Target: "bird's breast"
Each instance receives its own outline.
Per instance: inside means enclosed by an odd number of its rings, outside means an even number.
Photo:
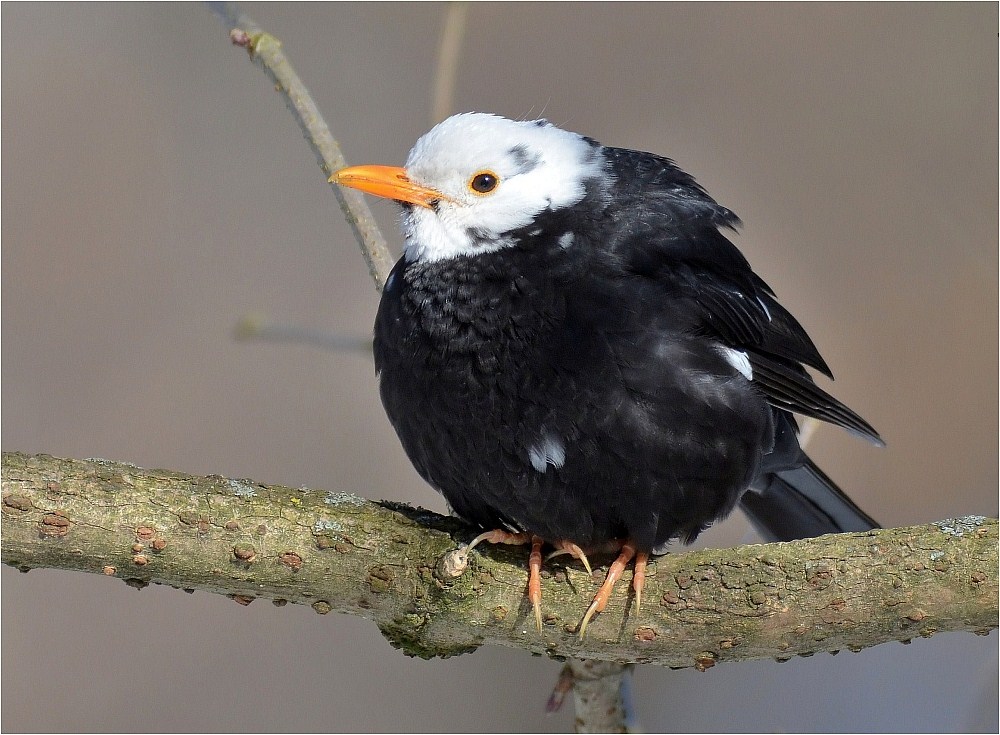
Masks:
[[[478,382],[498,377],[526,358],[526,354],[560,328],[564,315],[564,302],[555,290],[548,289],[515,270],[480,262],[487,258],[481,256],[474,258],[459,258],[443,263],[398,263],[383,295],[375,327],[377,368],[381,371],[391,367],[392,360],[406,362],[411,373],[445,382],[475,377]]]

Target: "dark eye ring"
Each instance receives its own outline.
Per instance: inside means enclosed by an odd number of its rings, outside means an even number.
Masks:
[[[475,174],[470,180],[468,186],[475,194],[488,194],[495,190],[499,183],[499,177],[491,171],[482,171]]]

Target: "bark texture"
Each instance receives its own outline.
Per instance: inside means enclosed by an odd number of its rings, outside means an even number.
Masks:
[[[341,612],[371,618],[390,641],[409,655],[428,657],[464,654],[487,642],[554,656],[705,669],[725,661],[810,655],[818,651],[857,650],[891,640],[904,641],[942,631],[988,632],[998,625],[998,528],[996,519],[973,516],[921,526],[828,536],[803,541],[671,554],[656,559],[649,570],[642,609],[637,611],[625,580],[582,642],[575,634],[576,625],[607,568],[596,568],[593,578],[565,556],[547,563],[543,578],[544,630],[538,634],[525,596],[527,549],[479,546],[461,576],[450,576],[456,548],[475,532],[459,520],[387,501],[373,502],[346,493],[279,486],[217,476],[199,477],[97,459],[78,460],[4,452],[2,468],[2,562],[24,570],[46,566],[115,576],[138,588],[153,583],[226,594],[242,605],[259,598],[310,605],[317,613]]]

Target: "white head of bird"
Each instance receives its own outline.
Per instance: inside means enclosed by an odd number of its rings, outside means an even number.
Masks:
[[[508,234],[531,223],[541,212],[576,205],[586,195],[586,182],[606,175],[599,145],[578,134],[560,129],[544,120],[516,121],[485,113],[461,113],[444,120],[420,138],[410,151],[405,167],[361,166],[346,168],[331,176],[332,181],[406,204],[402,224],[405,241],[406,260],[435,261],[492,251],[514,244]]]

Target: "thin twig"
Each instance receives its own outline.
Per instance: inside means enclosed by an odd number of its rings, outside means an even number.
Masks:
[[[313,99],[284,54],[279,40],[261,29],[254,20],[239,10],[234,3],[208,3],[214,12],[231,28],[230,37],[233,43],[247,49],[252,60],[267,74],[293,114],[315,154],[325,177],[348,164]],[[394,259],[361,193],[335,185],[330,185],[360,245],[376,287],[380,291],[394,263]]]
[[[234,331],[237,341],[260,341],[281,342],[302,344],[338,352],[352,352],[370,357],[372,353],[372,338],[352,335],[333,333],[304,326],[272,322],[259,315],[245,315],[238,322]]]

